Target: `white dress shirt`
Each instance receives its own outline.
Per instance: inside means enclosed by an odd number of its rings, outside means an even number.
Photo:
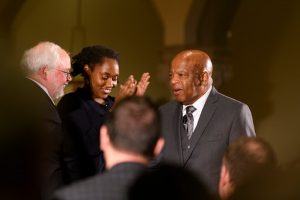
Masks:
[[[196,110],[191,114],[193,114],[194,122],[193,127],[193,131],[194,131],[197,125],[202,111],[208,97],[212,89],[212,86],[210,86],[210,88],[206,91],[207,92],[203,95],[197,100],[192,104],[190,105],[183,105],[182,111],[183,117],[186,113],[186,107],[188,106],[192,106],[196,108]]]

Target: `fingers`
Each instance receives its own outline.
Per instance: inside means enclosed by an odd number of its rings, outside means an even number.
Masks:
[[[130,75],[125,83],[126,86],[131,88],[135,88],[137,84],[137,81],[135,80],[133,75]]]
[[[120,85],[120,86],[117,96],[118,99],[121,99],[127,96],[131,96],[131,95],[135,94],[137,85],[137,81],[134,79],[133,75],[130,75],[127,79],[125,83]]]
[[[149,81],[150,77],[150,75],[147,71],[146,73],[143,73],[140,80],[137,85],[136,94],[136,95],[140,96],[144,95],[150,83]]]
[[[150,74],[148,72],[144,72],[146,73],[143,73],[139,82],[148,82],[150,78]]]
[[[130,75],[125,83],[126,84],[125,86],[130,93],[129,95],[131,95],[135,92],[137,84],[137,81],[135,80],[133,75]]]
[[[149,84],[150,84],[149,79],[150,79],[150,75],[147,71],[146,73],[143,73],[141,77],[139,82],[136,81],[133,75],[130,75],[127,79],[124,84],[121,84],[118,92],[116,96],[116,101],[117,101],[127,96],[130,96],[135,95],[140,96],[144,95],[147,89]]]

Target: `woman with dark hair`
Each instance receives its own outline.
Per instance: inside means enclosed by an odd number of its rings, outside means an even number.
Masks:
[[[84,77],[84,86],[78,89],[74,92],[68,94],[63,97],[58,104],[58,111],[61,118],[64,131],[63,146],[64,163],[63,170],[63,177],[66,184],[103,172],[104,168],[104,161],[102,153],[99,148],[99,131],[102,124],[109,111],[113,108],[114,104],[124,97],[134,95],[143,95],[148,87],[150,77],[149,73],[145,73],[141,76],[141,80],[137,83],[133,76],[129,76],[126,82],[121,85],[115,97],[110,96],[112,89],[118,84],[119,72],[119,54],[112,49],[97,45],[99,46],[91,46],[83,48],[81,52],[72,58],[72,66],[73,70],[72,75],[75,76],[79,74]]]

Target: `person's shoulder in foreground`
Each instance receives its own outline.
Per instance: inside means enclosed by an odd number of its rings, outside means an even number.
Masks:
[[[156,107],[148,97],[132,96],[123,99],[119,101],[111,113],[107,116],[106,120],[100,130],[101,148],[104,153],[106,167],[107,171],[103,174],[99,174],[89,179],[72,185],[55,193],[55,199],[120,199],[126,199],[127,195],[127,190],[134,180],[142,171],[146,169],[148,164],[155,156],[159,154],[164,143],[160,131],[160,120],[158,111]]]

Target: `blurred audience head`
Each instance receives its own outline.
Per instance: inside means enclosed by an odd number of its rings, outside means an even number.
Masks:
[[[269,144],[261,138],[257,137],[242,137],[237,139],[234,143],[230,144],[225,152],[222,163],[221,170],[219,185],[219,194],[222,199],[226,199],[242,186],[261,176],[266,176],[277,168],[277,160],[275,152]]]
[[[160,152],[163,142],[160,131],[160,119],[157,107],[153,103],[148,97],[134,96],[127,97],[118,102],[113,111],[108,116],[101,129],[101,148],[104,152],[104,155],[107,163],[109,166],[110,161],[115,156],[111,156],[115,153],[121,153],[141,157],[148,161]]]
[[[174,200],[209,200],[214,199],[205,186],[192,172],[179,166],[167,164],[164,164],[154,169],[151,169],[141,174],[134,183],[129,190],[129,200],[154,200],[152,199],[161,200],[171,199]]]

